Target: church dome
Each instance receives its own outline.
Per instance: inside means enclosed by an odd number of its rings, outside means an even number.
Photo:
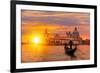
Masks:
[[[74,38],[78,38],[79,37],[79,33],[76,27],[75,28],[72,34]]]

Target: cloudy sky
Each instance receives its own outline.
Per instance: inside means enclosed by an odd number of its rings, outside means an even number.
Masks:
[[[43,33],[46,28],[47,28],[49,33],[60,33],[65,34],[66,31],[73,31],[75,27],[77,27],[79,32],[81,36],[81,37],[86,39],[87,37],[89,40],[90,34],[90,14],[88,13],[70,12],[64,12],[48,11],[41,11],[27,10],[23,10],[21,11],[22,27],[22,35],[24,36],[28,36],[29,34],[42,33]]]

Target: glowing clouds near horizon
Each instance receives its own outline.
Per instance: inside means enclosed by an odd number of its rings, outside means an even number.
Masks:
[[[43,11],[27,10],[22,10],[22,19],[21,17],[22,21],[22,37],[29,37],[32,35],[37,36],[34,34],[44,34],[46,28],[47,30],[48,28],[48,32],[52,34],[57,33],[61,35],[65,34],[64,35],[66,34],[64,33],[71,31],[69,32],[73,32],[74,28],[77,27],[80,34],[83,39],[90,39],[90,15],[89,13],[71,12],[61,12],[57,11],[59,12],[55,11]],[[24,39],[22,40],[24,41],[28,40],[28,38],[26,38]],[[43,40],[42,38],[42,43],[44,43]],[[29,42],[30,40],[30,38],[29,38]]]

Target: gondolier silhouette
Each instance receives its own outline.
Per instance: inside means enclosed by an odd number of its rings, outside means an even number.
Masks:
[[[72,48],[73,44],[74,45],[72,40],[70,40],[68,45],[67,44],[66,42],[64,46],[65,52],[65,54],[70,56],[71,58],[71,59],[75,57],[76,57],[75,54],[76,49],[77,51],[77,46],[74,47],[76,48]],[[69,45],[69,48],[68,46]]]

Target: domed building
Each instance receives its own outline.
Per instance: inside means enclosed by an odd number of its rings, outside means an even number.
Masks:
[[[72,34],[72,37],[76,39],[80,37],[79,33],[77,29],[77,28],[76,26]]]
[[[51,44],[58,45],[59,43],[59,45],[69,42],[71,40],[77,43],[81,43],[82,38],[81,38],[79,33],[77,29],[77,28],[76,26],[72,32],[70,31],[64,33],[66,34],[61,35],[57,33],[53,33],[53,34],[48,32],[47,28],[46,30],[45,28],[44,34],[45,44]]]
[[[82,42],[82,38],[81,38],[79,33],[77,29],[77,27],[75,27],[73,33],[72,31],[72,36],[73,40],[78,42],[81,43]]]

